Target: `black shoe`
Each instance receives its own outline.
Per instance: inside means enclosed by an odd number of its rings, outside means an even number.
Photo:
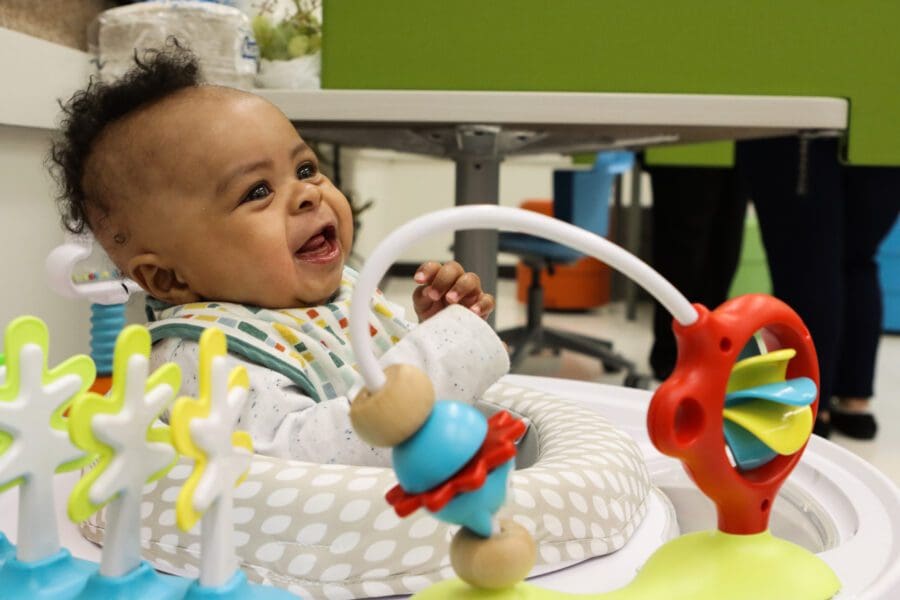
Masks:
[[[829,438],[831,434],[831,421],[826,421],[821,419],[817,417],[814,426],[813,432],[814,434],[824,438]]]
[[[873,439],[877,432],[877,424],[874,417],[871,413],[863,412],[846,412],[833,407],[831,411],[831,421],[835,429],[846,436],[856,439],[869,440]]]

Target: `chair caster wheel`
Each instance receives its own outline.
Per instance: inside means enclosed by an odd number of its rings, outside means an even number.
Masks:
[[[601,361],[602,366],[605,373],[610,373],[614,374],[620,372],[622,369],[622,367],[614,364],[609,364],[605,362]],[[625,385],[628,386],[627,382]]]
[[[624,383],[625,387],[648,390],[652,387],[653,380],[651,376],[631,373],[625,376]]]
[[[451,565],[458,576],[464,581],[477,588],[490,589],[501,589],[511,587],[525,579],[536,561],[536,545],[530,533],[523,527],[510,519],[500,519],[500,531],[489,538],[482,538],[466,528],[461,528],[453,537],[450,548]]]

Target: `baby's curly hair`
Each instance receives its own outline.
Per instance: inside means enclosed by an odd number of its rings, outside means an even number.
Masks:
[[[88,197],[84,187],[85,165],[97,139],[110,124],[142,107],[167,97],[182,89],[199,86],[202,82],[198,60],[192,52],[172,38],[164,50],[147,50],[140,56],[135,52],[135,66],[120,79],[109,84],[92,80],[86,88],[77,92],[64,104],[60,102],[64,116],[60,128],[60,134],[52,145],[48,159],[50,171],[59,188],[57,199],[65,228],[74,233],[81,233],[90,226],[87,216],[88,204],[103,209],[103,201],[98,198]]]

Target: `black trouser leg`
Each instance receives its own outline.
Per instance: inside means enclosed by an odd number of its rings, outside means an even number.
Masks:
[[[841,332],[844,303],[842,260],[844,243],[842,170],[838,164],[837,140],[809,140],[803,159],[801,141],[796,138],[780,138],[740,143],[738,149],[738,165],[746,179],[759,219],[762,237],[767,254],[774,295],[793,307],[810,330],[819,358],[821,408],[826,410],[831,396]]]
[[[737,184],[737,178],[733,169],[688,167],[649,167],[653,188],[652,231],[652,266],[693,302],[699,302],[713,309],[725,300],[736,268],[741,248],[746,198]],[[660,304],[654,303],[654,340],[650,355],[650,362],[654,375],[661,380],[668,377],[673,370],[677,351],[672,328],[672,317]]]
[[[875,258],[879,245],[894,225],[900,208],[900,168],[862,167],[845,167],[845,203],[844,208],[845,242],[844,271],[845,299],[843,317],[843,333],[838,355],[833,393],[837,396],[867,398],[873,395],[873,384],[877,350],[882,328],[882,297]]]

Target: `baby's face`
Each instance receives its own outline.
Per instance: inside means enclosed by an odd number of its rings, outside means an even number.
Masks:
[[[352,214],[346,197],[319,171],[317,158],[282,113],[268,102],[248,94],[202,90],[190,91],[198,96],[195,102],[171,101],[153,125],[157,128],[146,151],[148,171],[142,178],[154,191],[128,225],[137,254],[130,259],[128,268],[155,296],[166,296],[147,279],[147,273],[159,275],[156,264],[150,270],[140,266],[148,260],[170,270],[169,282],[175,294],[161,299],[176,303],[200,300],[219,300],[275,308],[321,304],[337,291],[352,241]]]

